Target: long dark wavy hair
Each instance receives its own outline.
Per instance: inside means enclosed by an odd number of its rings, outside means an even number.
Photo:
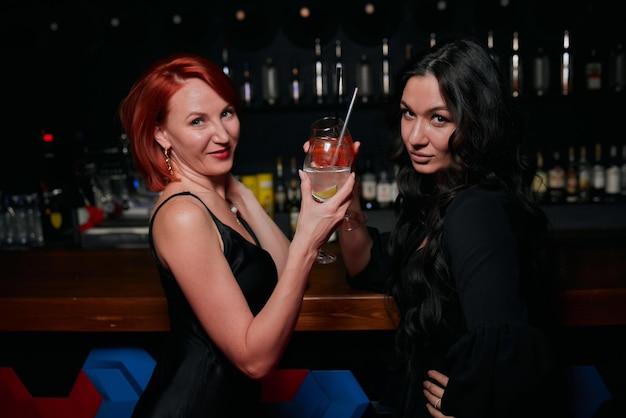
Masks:
[[[390,106],[389,119],[391,138],[388,160],[399,167],[397,178],[399,196],[395,203],[397,221],[388,242],[393,266],[389,289],[401,312],[396,344],[405,359],[410,360],[429,344],[463,325],[449,322],[451,318],[461,318],[458,314],[450,314],[450,310],[459,310],[455,287],[443,252],[442,241],[444,219],[447,208],[460,191],[477,186],[509,189],[533,221],[535,231],[529,231],[529,235],[540,239],[547,226],[546,219],[530,189],[533,174],[523,152],[523,133],[520,119],[514,116],[508,90],[499,68],[481,43],[472,39],[459,39],[448,41],[426,50],[406,64],[398,80]],[[457,126],[448,141],[452,164],[435,176],[420,174],[413,168],[400,134],[401,109],[400,103],[404,87],[412,76],[433,75],[438,81],[441,93]],[[417,250],[426,237],[425,248]],[[528,294],[534,285],[528,284]],[[531,265],[522,268],[535,268]]]

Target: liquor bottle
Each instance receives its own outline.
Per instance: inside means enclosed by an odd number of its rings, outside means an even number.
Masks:
[[[395,164],[394,164],[393,168],[393,172],[391,180],[392,204],[394,202],[395,202],[399,194],[397,179],[398,174],[399,170],[399,165]]]
[[[11,224],[12,214],[9,207],[8,203],[9,199],[8,195],[0,190],[0,249],[5,248],[9,248],[10,244],[12,240],[11,229]]]
[[[15,236],[14,245],[15,243],[16,248],[25,248],[28,241],[28,235],[26,211],[25,196],[20,194],[15,194],[10,197],[12,198],[11,205],[13,215],[13,224]]]
[[[280,95],[280,85],[278,71],[271,57],[266,57],[265,61],[262,67],[262,93],[264,102],[270,105],[274,105],[278,102]]]
[[[315,40],[314,52],[315,52],[314,72],[313,91],[316,104],[323,104],[325,100],[327,93],[326,70],[322,58],[321,41],[318,37]]]
[[[617,145],[612,145],[609,149],[609,156],[605,170],[605,197],[604,201],[608,203],[614,203],[618,201],[621,190],[620,183],[620,169],[617,149]]]
[[[38,193],[33,193],[25,195],[26,222],[27,226],[28,238],[27,245],[30,247],[42,247],[44,244],[44,239],[41,220],[41,210],[39,206],[39,200]]]
[[[296,157],[290,157],[290,173],[287,192],[287,204],[289,212],[290,235],[292,238],[295,232],[300,212],[301,196],[300,181],[298,175],[298,169]]]
[[[388,38],[383,38],[382,43],[382,61],[381,84],[381,94],[383,99],[387,99],[391,94],[391,72],[389,54],[389,49]]]
[[[537,51],[533,59],[533,77],[532,84],[533,90],[537,96],[544,96],[548,91],[550,84],[550,63],[549,58],[542,47],[538,47]]]
[[[622,201],[626,201],[626,144],[622,145],[622,155],[620,169],[620,177],[621,195],[621,199]]]
[[[548,175],[545,169],[544,164],[544,160],[542,151],[538,150],[536,154],[536,162],[535,173],[532,184],[532,190],[537,199],[538,202],[543,202],[546,196],[548,181]]]
[[[276,156],[276,180],[274,192],[275,209],[275,213],[285,213],[287,210],[287,187],[285,184],[283,164],[282,156]]]
[[[231,77],[231,72],[229,62],[229,57],[228,50],[225,46],[222,49],[222,69],[224,73],[230,77]]]
[[[522,93],[523,76],[521,55],[519,49],[519,32],[513,32],[512,45],[512,50],[510,58],[510,83],[511,93],[513,97],[519,97]]]
[[[569,95],[572,93],[573,81],[573,59],[570,44],[570,32],[566,29],[563,33],[562,51],[561,54],[560,71],[561,93],[563,95]]]
[[[304,90],[302,84],[299,73],[299,66],[297,60],[292,64],[291,69],[290,96],[290,99],[293,104],[300,104]]]
[[[581,146],[578,164],[578,201],[581,203],[585,203],[589,202],[591,198],[590,194],[591,180],[591,172],[589,163],[587,157],[587,150],[586,146]]]
[[[436,45],[437,41],[436,37],[436,33],[433,32],[429,34],[429,48],[434,48]]]
[[[548,173],[548,198],[550,203],[555,204],[559,204],[565,202],[565,171],[561,159],[561,155],[559,150],[553,150],[552,159]]]
[[[373,170],[372,165],[372,161],[370,157],[366,157],[364,169],[360,177],[361,187],[361,191],[362,207],[367,210],[375,209],[376,203],[377,183],[376,176]]]
[[[578,202],[579,195],[578,178],[578,171],[576,165],[575,147],[571,146],[568,149],[568,164],[565,173],[565,186],[566,196],[565,201],[568,203],[574,203]]]
[[[592,168],[591,185],[591,198],[592,202],[597,203],[603,202],[605,193],[605,168],[604,163],[602,159],[602,147],[600,143],[596,143],[595,146],[594,159]]]
[[[372,68],[369,62],[368,58],[366,54],[362,54],[356,68],[356,84],[359,88],[359,95],[361,102],[365,103],[369,102],[373,94],[374,87],[373,86],[373,81]]]
[[[292,238],[296,232],[297,224],[300,212],[300,201],[295,201],[297,202],[292,202],[289,209],[289,218],[290,238]]]
[[[262,173],[256,173],[257,183],[257,197],[262,206],[268,215],[273,218],[274,216],[275,205],[274,194],[274,184],[273,173],[269,172]]]
[[[290,170],[289,181],[287,187],[287,204],[288,208],[296,204],[297,204],[299,209],[299,202],[301,201],[301,197],[300,180],[298,176],[298,170],[297,161],[295,157],[291,157],[290,162]]]
[[[490,29],[487,34],[487,46],[489,54],[491,58],[496,64],[498,66],[500,66],[500,58],[495,49],[494,38],[494,32]]]
[[[405,52],[404,56],[405,62],[407,62],[411,61],[413,54],[413,47],[410,43],[406,43],[408,44],[405,44]]]
[[[243,65],[243,82],[241,86],[241,91],[240,91],[242,102],[247,106],[251,106],[253,99],[253,88],[251,72],[249,63],[245,62]]]
[[[343,104],[345,100],[346,82],[345,78],[346,78],[342,56],[342,48],[340,40],[335,40],[335,57],[334,70],[332,76],[332,86],[333,94],[336,100],[336,103]]]
[[[612,90],[619,93],[626,88],[626,55],[622,44],[618,43],[615,48],[611,51],[610,55],[609,76],[609,83]]]
[[[379,172],[376,188],[376,201],[379,208],[383,209],[387,208],[391,205],[392,199],[392,186],[389,180],[387,171],[384,169]]]
[[[591,49],[587,62],[585,63],[585,67],[586,89],[589,91],[597,91],[602,89],[602,70],[603,68],[602,63],[599,58],[596,49]]]

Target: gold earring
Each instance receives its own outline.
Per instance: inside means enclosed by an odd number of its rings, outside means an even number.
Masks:
[[[168,149],[166,149],[164,148],[163,152],[165,157],[165,161],[170,175],[173,175],[173,170],[170,162],[170,158],[168,154]]]

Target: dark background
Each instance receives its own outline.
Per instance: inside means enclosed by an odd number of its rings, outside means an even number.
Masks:
[[[496,50],[506,72],[513,30],[520,33],[525,82],[524,94],[518,102],[528,123],[529,151],[591,143],[624,143],[624,137],[619,122],[624,104],[623,95],[608,91],[608,56],[624,40],[624,14],[610,0],[448,0],[446,10],[437,8],[442,2],[430,0],[395,0],[373,1],[377,10],[373,17],[363,14],[363,0],[310,1],[280,0],[267,1],[189,0],[168,1],[78,0],[10,0],[3,3],[3,22],[0,37],[4,79],[3,160],[9,174],[0,180],[0,190],[25,193],[37,189],[41,176],[41,131],[55,134],[56,167],[72,176],[75,162],[106,148],[119,146],[121,130],[116,111],[119,103],[144,68],[155,59],[174,52],[190,51],[199,53],[221,63],[223,46],[228,48],[233,80],[241,85],[243,64],[250,63],[256,96],[252,106],[242,113],[241,145],[238,149],[236,173],[243,174],[274,170],[275,155],[302,157],[301,147],[311,121],[321,115],[338,111],[336,104],[314,105],[311,100],[313,38],[321,37],[325,63],[330,67],[334,58],[334,40],[342,40],[349,93],[353,90],[355,66],[361,54],[366,54],[373,67],[375,80],[380,78],[381,38],[389,37],[392,73],[398,70],[404,60],[406,48],[416,51],[427,47],[430,32],[442,39],[448,36],[470,35],[486,41],[488,30],[494,30]],[[363,142],[364,153],[372,156],[376,167],[382,166],[387,133],[383,117],[385,106],[379,95],[371,103],[356,105],[350,124],[352,135]],[[558,90],[558,62],[563,29],[572,31],[575,87],[572,97],[560,97]],[[552,90],[543,98],[534,97],[531,88],[531,58],[540,45],[550,55]],[[261,65],[266,57],[273,57],[281,78],[281,99],[275,107],[263,104],[261,97]],[[595,96],[584,92],[584,64],[591,48],[596,48],[604,66],[604,90]],[[287,87],[291,63],[298,62],[305,91],[304,103],[296,107],[288,104]],[[308,22],[298,18],[297,11],[303,3],[311,7],[312,17]],[[246,10],[247,19],[241,22],[234,19],[235,10]],[[181,24],[173,24],[173,15],[180,15]],[[111,24],[113,17],[119,20],[118,27]]]

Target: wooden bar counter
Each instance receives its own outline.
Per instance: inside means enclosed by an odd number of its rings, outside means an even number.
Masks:
[[[98,249],[54,250],[39,249],[19,251],[0,251],[0,331],[44,331],[113,332],[167,331],[169,327],[166,301],[155,266],[148,249]],[[342,260],[328,265],[315,265],[312,271],[296,330],[301,331],[356,330],[387,330],[396,327],[391,315],[396,311],[383,295],[351,288],[346,283]],[[328,251],[339,252],[337,246],[330,246]]]
[[[0,251],[0,331],[153,332],[167,331],[169,327],[166,302],[155,267],[148,250],[143,249],[44,249],[17,251]],[[560,306],[556,306],[564,326],[599,326],[626,325],[626,234],[622,231],[614,231],[606,236],[602,234],[561,234],[555,242],[561,286]],[[346,282],[342,260],[328,265],[314,265],[296,329],[300,331],[317,331],[392,330],[396,325],[394,304],[383,295],[351,288]],[[337,245],[330,245],[329,250],[340,255]]]

